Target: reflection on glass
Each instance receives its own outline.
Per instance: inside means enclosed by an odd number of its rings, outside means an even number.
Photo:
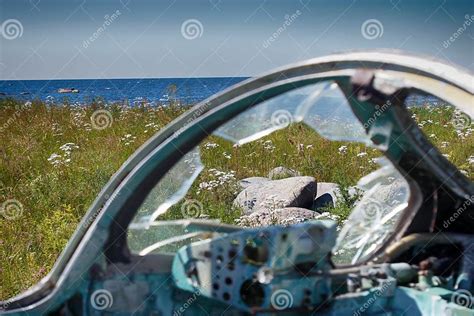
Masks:
[[[176,163],[151,191],[144,202],[140,207],[130,227],[131,229],[145,228],[157,218],[168,210],[172,206],[184,197],[194,181],[203,169],[203,166],[201,162],[198,147],[185,155]]]
[[[388,237],[393,233],[397,222],[408,203],[410,193],[408,184],[401,174],[397,171],[389,161],[385,159],[380,159],[381,168],[362,178],[357,185],[364,193],[345,223],[338,236],[338,240],[335,249],[335,262],[344,264],[355,263],[369,255],[385,242]]]
[[[296,120],[304,122],[312,128],[322,136],[328,139],[338,141],[349,141],[362,142],[368,145],[372,144],[359,120],[355,116],[352,111],[345,96],[336,83],[327,83],[321,91],[316,91],[308,95],[302,104],[298,108],[296,114]]]
[[[202,240],[205,235],[200,232],[189,232],[182,226],[184,225],[169,223],[162,223],[158,222],[158,225],[154,223],[149,226],[145,229],[129,229],[127,242],[130,250],[140,255],[144,255],[157,252],[169,252],[167,253],[176,252],[181,247],[192,242]]]
[[[202,156],[207,169],[200,175],[203,165],[197,148],[181,159],[155,187],[141,207],[130,228],[128,242],[131,250],[143,256],[150,253],[175,251],[182,245],[199,240],[212,237],[209,232],[197,233],[167,221],[187,218],[192,221],[199,220],[210,215],[229,224],[241,223],[230,214],[237,211],[237,217],[243,215],[234,200],[245,190],[240,185],[239,179],[253,177],[250,181],[268,181],[270,169],[293,162],[303,168],[298,170],[303,176],[314,177],[315,181],[324,185],[324,180],[339,188],[332,193],[346,192],[346,197],[338,199],[347,202],[342,212],[331,213],[337,206],[330,210],[317,210],[323,214],[311,218],[330,217],[342,222],[337,214],[347,215],[359,197],[354,210],[342,228],[336,252],[336,258],[339,263],[357,262],[372,252],[391,234],[409,197],[409,191],[406,183],[389,162],[385,162],[382,168],[362,178],[358,184],[363,196],[343,191],[350,188],[358,179],[374,169],[375,164],[373,160],[379,151],[365,147],[372,144],[362,125],[355,116],[345,96],[335,82],[324,82],[293,90],[263,102],[237,116],[222,126],[201,145]],[[309,213],[316,210],[316,196],[310,196],[308,205],[298,205]],[[182,210],[190,205],[197,209],[191,216]],[[268,192],[264,194],[265,199],[282,192]],[[391,129],[380,126],[382,132],[390,133]],[[279,131],[287,128],[284,133]]]
[[[322,136],[331,140],[346,141],[356,141],[371,144],[361,124],[352,111],[345,96],[335,82],[323,82],[296,89],[268,100],[251,109],[244,112],[219,128],[214,134],[239,145],[254,141],[278,130],[285,128],[291,123],[304,122]]]

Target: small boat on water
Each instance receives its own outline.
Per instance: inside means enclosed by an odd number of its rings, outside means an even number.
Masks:
[[[58,93],[79,93],[79,90],[74,88],[60,88],[59,90],[58,88]]]

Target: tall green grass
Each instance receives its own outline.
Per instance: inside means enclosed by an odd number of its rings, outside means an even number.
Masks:
[[[10,219],[0,216],[0,299],[6,299],[28,288],[46,275],[87,209],[101,188],[126,159],[147,139],[181,113],[182,109],[176,106],[151,108],[147,106],[128,108],[117,105],[108,106],[107,110],[112,114],[112,124],[101,131],[92,126],[91,118],[94,112],[102,107],[101,102],[93,102],[87,107],[79,108],[67,105],[50,105],[37,101],[28,104],[10,99],[0,101],[0,204],[12,198],[22,204],[22,213],[16,218]],[[336,182],[345,187],[355,184],[358,179],[376,168],[371,159],[380,155],[377,151],[361,145],[329,141],[318,136],[314,131],[303,125],[293,125],[255,142],[237,147],[217,137],[210,137],[201,144],[201,158],[206,167],[188,194],[189,198],[199,199],[207,215],[231,223],[240,215],[236,210],[230,210],[229,206],[237,191],[235,181],[252,176],[266,176],[271,169],[278,166],[285,166],[314,177],[321,182]],[[472,177],[474,173],[473,165],[469,160],[473,151],[473,135],[465,131],[461,138],[449,122],[453,114],[451,108],[418,108],[414,110],[419,122],[425,121],[423,128],[431,141],[440,147],[450,160]],[[219,174],[211,169],[234,175],[225,182],[211,189],[204,189],[199,183],[209,183],[219,178]],[[165,218],[182,218],[180,211],[174,207]],[[337,211],[344,218],[349,212],[349,208],[342,208]],[[341,153],[339,149],[343,145],[348,145],[346,153]],[[62,157],[52,159],[53,153]]]

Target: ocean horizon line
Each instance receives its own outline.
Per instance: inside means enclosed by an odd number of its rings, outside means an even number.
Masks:
[[[118,78],[120,77],[112,78],[66,78],[44,79],[1,79],[0,77],[0,82],[11,81],[72,81],[93,80],[138,80],[161,79],[213,79],[226,78],[224,79],[233,78],[241,79],[242,78],[247,79],[253,76],[195,76],[193,77],[126,77]]]

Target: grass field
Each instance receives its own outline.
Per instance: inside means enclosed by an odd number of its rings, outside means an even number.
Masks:
[[[5,299],[19,293],[35,283],[46,275],[87,209],[102,187],[125,160],[148,138],[182,112],[177,106],[159,107],[138,106],[133,108],[124,108],[118,105],[108,107],[113,119],[112,124],[104,129],[96,129],[90,120],[93,113],[102,107],[101,102],[93,102],[86,109],[65,105],[53,106],[40,102],[26,103],[10,100],[0,100],[0,203],[13,200],[22,212],[0,214],[0,299]],[[225,209],[235,195],[234,185],[236,180],[251,176],[265,176],[273,167],[282,166],[292,168],[323,182],[336,182],[346,186],[355,184],[358,179],[377,167],[371,160],[381,154],[361,145],[349,145],[345,151],[340,149],[345,143],[328,141],[318,136],[310,129],[301,125],[295,125],[255,142],[236,148],[229,143],[215,137],[206,140],[201,147],[201,157],[206,168],[189,194],[201,200],[208,215],[231,223],[238,215]],[[439,146],[445,155],[470,177],[474,175],[473,160],[474,138],[470,129],[458,133],[450,123],[453,115],[453,110],[447,107],[437,108],[424,108],[413,109],[417,119],[431,141]],[[180,216],[171,212],[167,218]],[[342,218],[348,214],[341,212]]]

